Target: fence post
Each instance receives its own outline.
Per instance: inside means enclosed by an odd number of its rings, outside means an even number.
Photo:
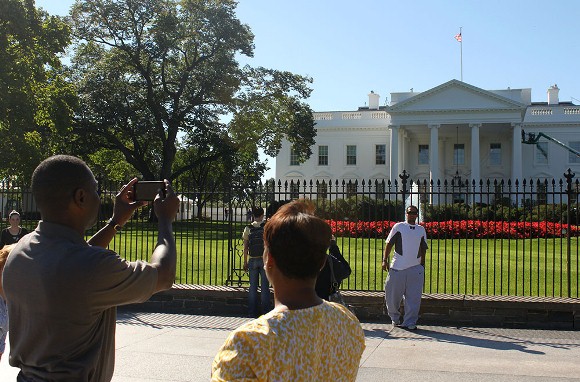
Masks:
[[[407,181],[410,176],[406,171],[407,170],[403,170],[403,173],[399,175],[399,178],[401,178],[402,187],[401,191],[403,202],[403,207],[405,208],[407,188]]]
[[[570,167],[567,172],[563,174],[566,179],[567,183],[567,227],[566,231],[567,241],[567,280],[568,298],[572,297],[571,294],[571,231],[571,208],[570,204],[572,193],[572,179],[575,175],[575,173],[572,173]]]

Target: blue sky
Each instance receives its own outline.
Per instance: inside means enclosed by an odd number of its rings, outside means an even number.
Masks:
[[[381,105],[390,99],[390,92],[424,91],[452,79],[461,79],[460,45],[454,38],[462,26],[463,44],[463,81],[483,89],[532,88],[532,101],[546,101],[547,88],[556,83],[560,89],[560,100],[580,103],[580,87],[580,1],[498,0],[475,1],[423,0],[400,1],[380,0],[240,0],[238,7],[238,19],[249,25],[255,36],[255,57],[243,60],[252,65],[284,70],[313,77],[313,92],[308,102],[315,111],[354,110],[368,102],[367,94],[372,90],[381,95]],[[37,0],[36,4],[52,14],[67,14],[73,0]],[[266,177],[275,176],[272,169]]]

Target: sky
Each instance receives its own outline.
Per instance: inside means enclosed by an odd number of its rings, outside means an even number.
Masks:
[[[532,88],[532,101],[547,101],[546,90],[556,83],[560,89],[560,101],[571,101],[580,105],[580,1],[574,0],[461,0],[411,0],[407,1],[373,0],[239,0],[237,17],[250,27],[255,36],[254,58],[241,58],[242,63],[293,72],[313,78],[311,97],[306,101],[314,111],[350,111],[366,105],[371,90],[380,95],[381,106],[390,100],[390,92],[425,91],[453,79],[457,79],[487,90]],[[36,4],[52,14],[67,15],[73,0],[36,0]],[[274,177],[274,162],[271,157],[268,163],[272,168],[264,178]],[[462,30],[462,44],[453,37]]]

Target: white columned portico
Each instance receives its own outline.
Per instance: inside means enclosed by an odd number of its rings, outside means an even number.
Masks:
[[[396,180],[398,181],[399,152],[399,133],[400,125],[389,125],[389,129],[391,133],[390,146],[390,172],[389,172],[391,183],[392,181],[393,185]]]
[[[471,129],[471,181],[475,180],[477,186],[481,180],[480,169],[480,134],[479,136],[481,124],[479,123],[475,123],[469,125]]]
[[[511,178],[515,186],[515,182],[516,178],[520,183],[522,180],[522,130],[521,123],[512,123],[513,136],[512,149],[512,171]]]
[[[439,132],[440,124],[429,124],[428,126],[430,130],[430,138],[429,157],[430,179],[435,187],[437,183],[440,178],[439,169]]]

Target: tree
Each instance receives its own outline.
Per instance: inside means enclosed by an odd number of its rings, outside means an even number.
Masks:
[[[219,161],[224,172],[233,162],[232,157],[239,155],[246,157],[261,147],[269,154],[278,152],[283,136],[296,143],[304,158],[310,156],[310,147],[314,142],[314,123],[311,109],[301,100],[308,97],[311,91],[307,85],[312,79],[290,73],[261,68],[241,67],[236,60],[236,54],[253,56],[253,36],[248,26],[241,23],[235,16],[236,1],[228,0],[77,0],[70,13],[77,44],[73,60],[74,80],[78,85],[81,106],[74,124],[78,147],[92,148],[97,147],[119,151],[131,165],[147,179],[163,178],[172,179],[196,169],[214,167]]]
[[[60,60],[60,55],[70,43],[70,27],[59,17],[49,16],[46,12],[36,9],[33,0],[2,0],[0,4],[0,69],[0,164],[0,177],[18,177],[27,182],[33,170],[42,159],[57,152],[66,152],[67,140],[63,138],[70,130],[70,123],[76,100],[73,86],[66,82]]]

